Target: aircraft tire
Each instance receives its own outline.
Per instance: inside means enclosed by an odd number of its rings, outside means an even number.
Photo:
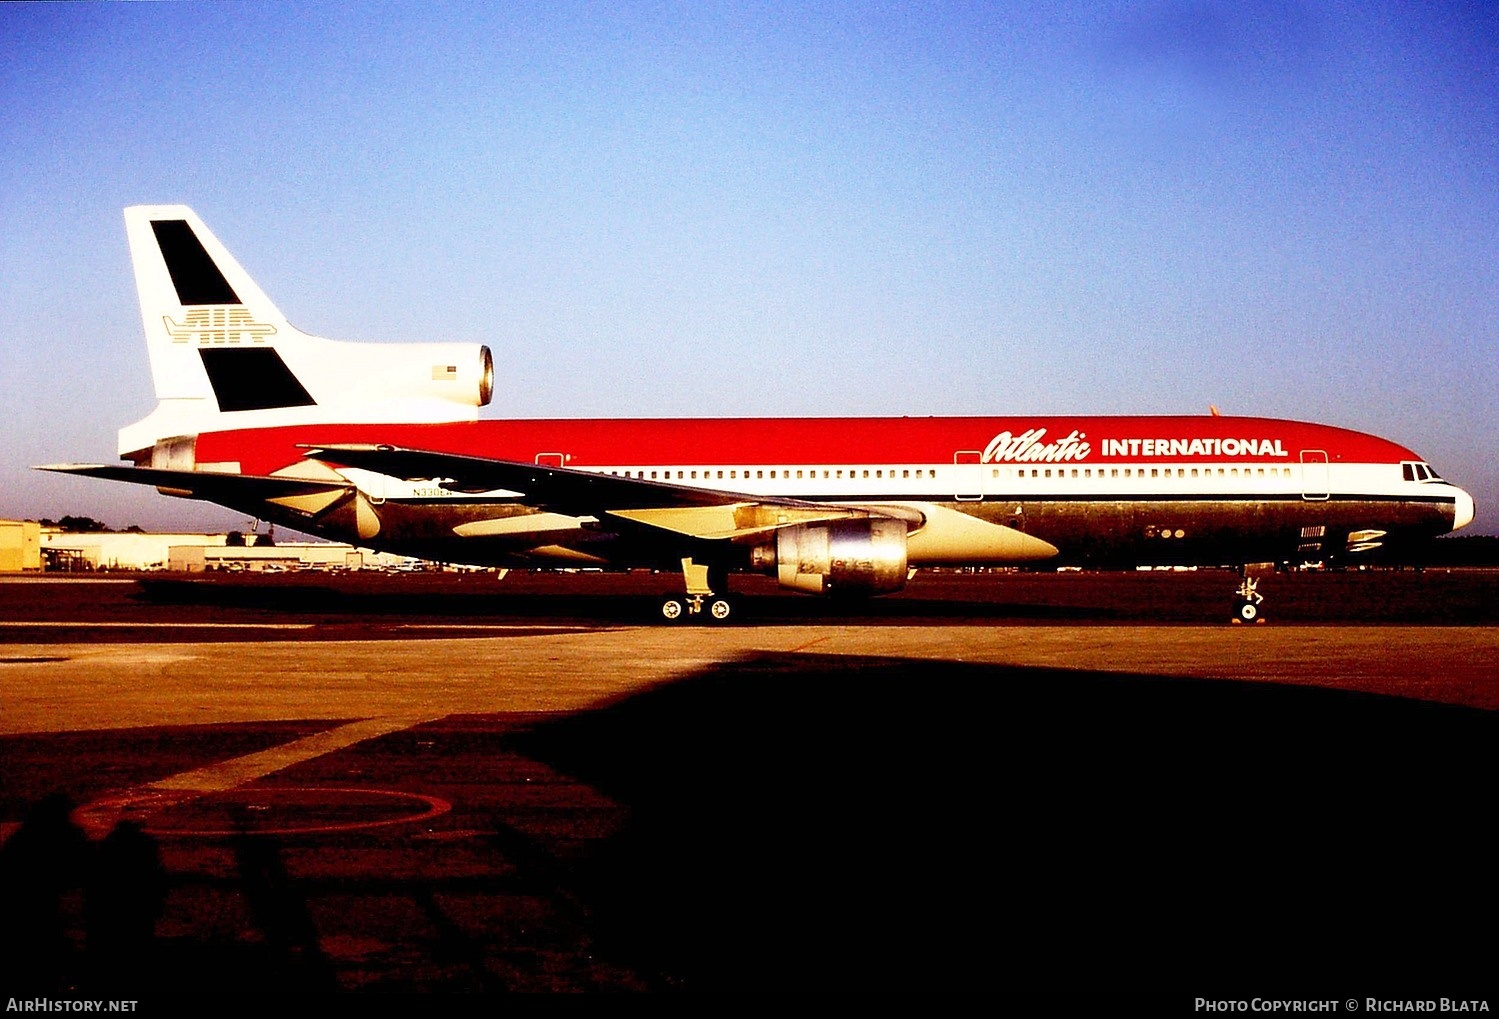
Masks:
[[[733,604],[726,598],[713,598],[708,607],[708,613],[711,620],[716,623],[722,623],[726,621],[733,615],[734,609]]]
[[[1246,601],[1239,604],[1237,615],[1240,620],[1247,623],[1253,623],[1258,619],[1260,612],[1258,606],[1252,602]]]
[[[672,597],[664,600],[660,607],[661,615],[666,622],[673,623],[680,621],[685,616],[685,603],[679,598]]]

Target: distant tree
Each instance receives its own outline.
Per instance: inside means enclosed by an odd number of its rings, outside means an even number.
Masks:
[[[147,533],[138,525],[133,524],[124,529],[124,533],[138,534]]]
[[[267,533],[263,535],[256,534],[255,545],[258,547],[275,547],[274,525],[270,525]]]
[[[65,531],[76,533],[88,533],[109,532],[110,528],[102,522],[89,517],[68,515],[60,518],[57,525]]]
[[[228,532],[226,536],[225,545],[229,547],[244,547],[246,544],[245,537],[242,532],[235,530]]]

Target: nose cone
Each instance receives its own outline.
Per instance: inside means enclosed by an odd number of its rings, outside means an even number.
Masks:
[[[1458,490],[1454,508],[1454,518],[1452,530],[1458,530],[1468,525],[1473,520],[1475,505],[1472,496],[1465,491]]]

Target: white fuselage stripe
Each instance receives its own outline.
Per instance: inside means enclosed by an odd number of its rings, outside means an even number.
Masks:
[[[820,501],[856,500],[975,501],[1054,499],[1077,500],[1294,498],[1331,496],[1444,501],[1456,498],[1456,489],[1440,480],[1407,481],[1399,464],[1374,463],[1315,465],[1292,463],[1155,463],[1049,466],[979,464],[813,465],[614,466],[581,468],[586,471],[702,489],[762,496]],[[432,481],[407,482],[384,477],[380,498],[401,501],[452,500],[505,498],[524,503],[523,495],[496,490],[479,496],[448,491]],[[368,472],[345,471],[368,492]]]

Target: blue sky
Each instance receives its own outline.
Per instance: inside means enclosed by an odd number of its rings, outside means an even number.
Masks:
[[[120,210],[128,204],[189,203],[299,328],[338,339],[484,341],[497,353],[495,416],[1202,413],[1207,410],[1321,421],[1380,434],[1415,449],[1479,500],[1473,533],[1499,534],[1499,7],[1492,3],[743,4],[199,3],[0,4],[0,356],[3,369],[0,518],[90,514],[118,527],[243,527],[239,515],[125,486],[32,472],[38,462],[114,460],[116,431],[154,407]]]

